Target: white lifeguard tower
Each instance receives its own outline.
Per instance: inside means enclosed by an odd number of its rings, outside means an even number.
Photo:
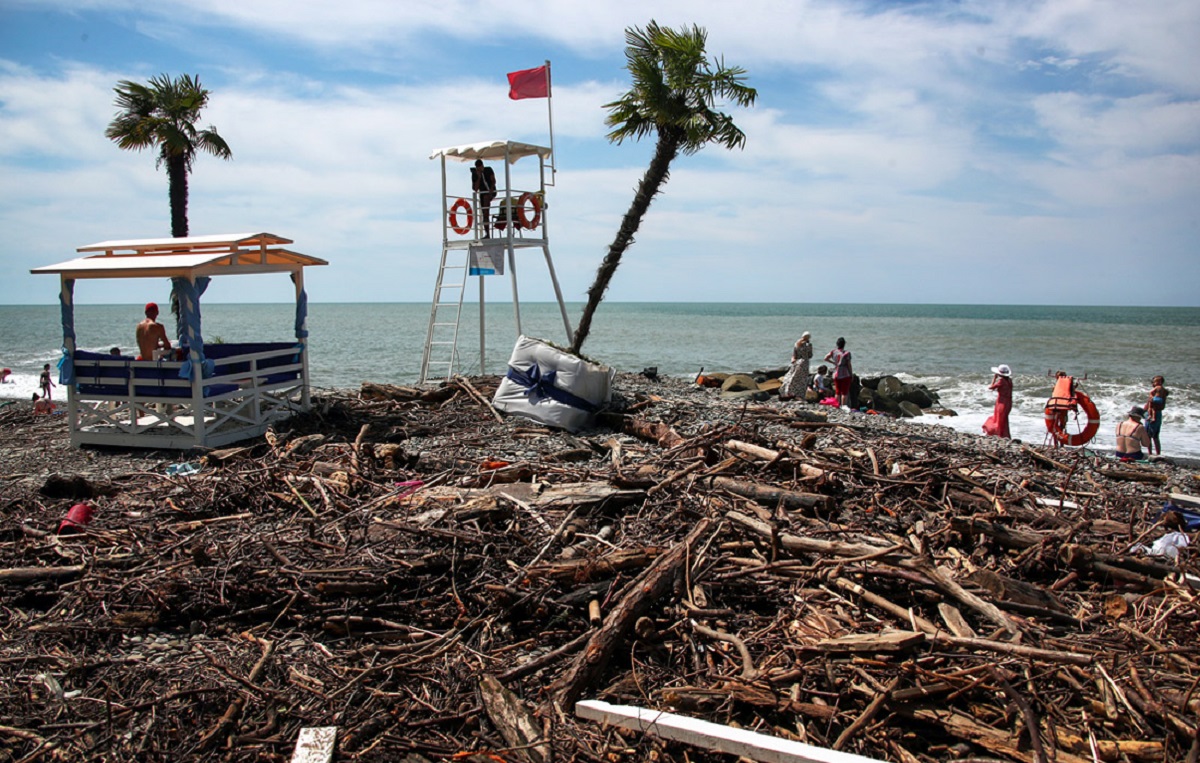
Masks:
[[[87,444],[176,449],[216,447],[263,434],[271,423],[310,408],[306,318],[308,309],[302,268],[329,264],[323,260],[284,249],[292,240],[268,233],[242,233],[178,238],[107,241],[78,248],[78,252],[90,255],[31,270],[35,274],[59,274],[64,356],[59,365],[60,384],[68,390],[67,411],[72,446]],[[74,287],[76,280],[99,278],[169,278],[180,304],[179,355],[156,361],[77,350],[74,318]],[[296,298],[295,341],[205,344],[201,328],[200,299],[214,275],[285,273],[294,281]]]
[[[421,365],[420,383],[455,376],[460,324],[464,294],[470,276],[478,277],[480,373],[485,373],[485,277],[503,274],[506,266],[510,278],[517,334],[522,334],[518,287],[516,251],[541,248],[560,309],[568,344],[571,340],[572,331],[551,257],[547,225],[546,170],[551,148],[504,140],[436,149],[429,158],[441,160],[443,246]],[[455,187],[467,186],[464,193],[450,193],[446,160],[468,163],[500,161],[504,167],[502,177],[498,173],[496,198],[484,208],[477,193],[470,190],[468,172],[455,173]],[[537,179],[513,184],[513,164],[526,157],[538,158]]]

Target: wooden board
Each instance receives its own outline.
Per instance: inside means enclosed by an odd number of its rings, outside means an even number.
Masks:
[[[328,727],[305,727],[300,730],[293,756],[290,763],[330,763],[335,747],[337,732],[337,726]]]
[[[763,763],[880,763],[876,759],[818,747],[802,743],[669,713],[632,706],[613,705],[603,701],[587,700],[576,703],[576,715],[582,718],[697,746],[706,749],[735,755]]]

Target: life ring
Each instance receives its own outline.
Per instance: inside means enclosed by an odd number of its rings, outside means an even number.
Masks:
[[[1070,446],[1080,446],[1085,444],[1093,438],[1099,430],[1100,420],[1098,411],[1095,405],[1085,393],[1076,390],[1073,400],[1088,417],[1087,424],[1080,433],[1070,434],[1066,432],[1067,412],[1059,405],[1047,404],[1044,413],[1047,430],[1057,443]]]
[[[470,232],[474,222],[471,205],[466,199],[459,197],[451,206],[448,215],[448,221],[452,229],[459,235],[464,235]],[[458,212],[465,212],[466,220],[465,224],[460,226],[458,220]]]
[[[517,215],[518,219],[522,227],[527,230],[532,230],[536,229],[540,222],[542,205],[538,196],[530,192],[526,192],[521,195],[518,202]],[[532,217],[527,217],[526,203],[530,202],[533,210]]]

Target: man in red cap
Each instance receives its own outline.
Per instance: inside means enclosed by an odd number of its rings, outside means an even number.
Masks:
[[[136,330],[136,339],[140,354],[137,360],[156,360],[155,351],[159,349],[168,350],[172,347],[164,327],[156,321],[159,313],[159,309],[156,303],[150,302],[145,305],[145,319],[138,324]]]

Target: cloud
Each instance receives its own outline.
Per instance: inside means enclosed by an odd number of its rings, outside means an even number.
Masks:
[[[58,285],[27,276],[27,268],[68,258],[76,247],[100,239],[165,235],[169,226],[165,173],[155,169],[154,154],[121,152],[104,137],[115,82],[171,71],[199,71],[213,95],[201,121],[216,126],[234,149],[233,162],[199,156],[191,180],[190,217],[194,233],[258,229],[293,237],[298,250],[331,260],[308,278],[314,300],[428,300],[441,251],[441,172],[428,153],[438,147],[500,137],[544,144],[548,139],[544,100],[509,101],[503,72],[554,58],[554,125],[559,173],[548,195],[554,260],[568,299],[580,299],[645,170],[653,142],[608,144],[603,107],[628,86],[621,56],[624,28],[654,18],[665,24],[697,23],[709,29],[710,50],[749,70],[760,104],[735,116],[749,138],[744,152],[712,148],[677,161],[614,282],[609,298],[699,300],[1049,301],[1196,304],[1199,299],[1174,278],[1166,287],[1119,278],[1133,252],[1152,251],[1165,270],[1194,279],[1195,208],[1200,200],[1200,101],[1194,76],[1200,13],[1194,2],[1164,2],[1151,9],[1109,2],[872,4],[855,2],[621,3],[346,2],[338,5],[169,0],[144,8],[130,0],[15,3],[10,13],[51,14],[53,9],[118,25],[139,45],[91,60],[22,53],[0,63],[0,220],[8,234],[0,249],[0,302],[46,301]],[[1090,264],[1066,293],[1042,282],[1047,260],[1083,252]],[[537,257],[522,272],[524,300],[553,297]],[[468,193],[465,165],[449,164],[450,197]],[[231,286],[219,298],[255,300],[258,286]],[[516,167],[517,184],[537,184],[524,163]]]

